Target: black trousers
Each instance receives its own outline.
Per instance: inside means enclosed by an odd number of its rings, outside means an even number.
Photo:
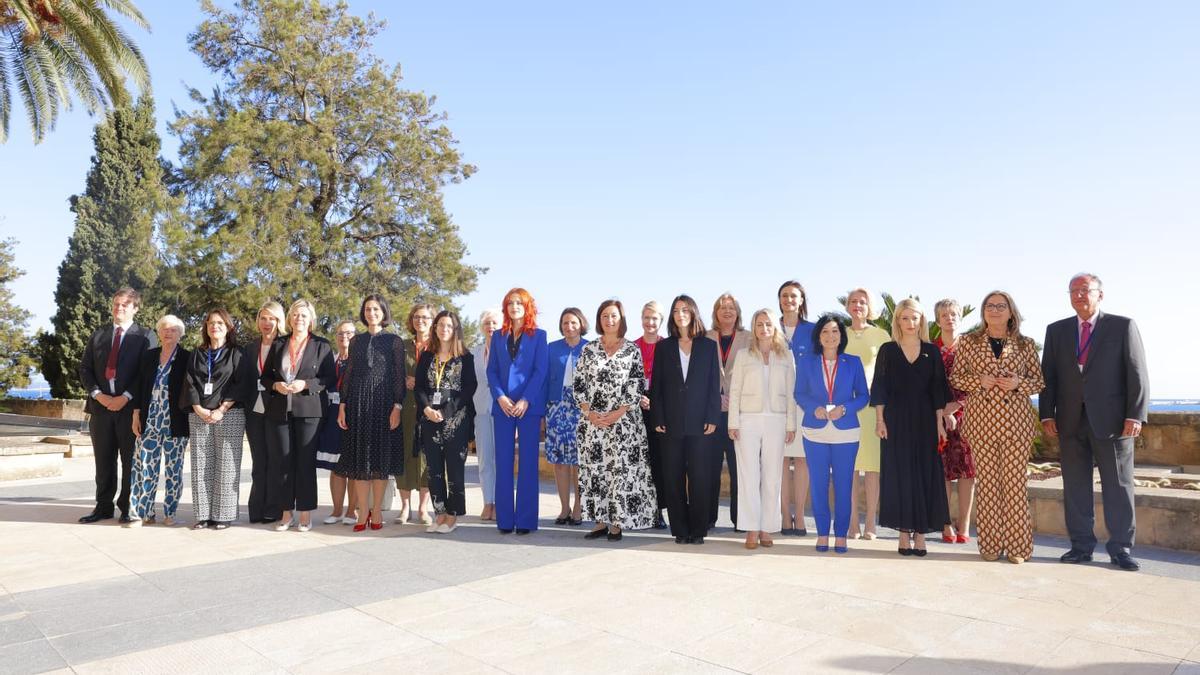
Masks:
[[[321,417],[303,418],[293,417],[289,412],[286,424],[267,420],[268,464],[276,464],[279,468],[279,494],[277,506],[281,516],[283,511],[313,511],[317,505],[316,457]]]
[[[278,461],[271,461],[271,454],[268,449],[267,432],[270,423],[264,414],[255,413],[248,409],[245,414],[246,422],[246,432],[252,460],[252,482],[247,505],[250,523],[258,523],[267,520],[277,520],[280,516],[279,505],[280,501],[279,494],[281,486],[280,467]]]
[[[1079,428],[1073,433],[1060,433],[1060,457],[1064,487],[1064,515],[1072,547],[1090,553],[1096,546],[1093,483],[1093,465],[1099,469],[1101,483],[1104,517],[1109,536],[1106,548],[1110,555],[1132,550],[1135,535],[1134,454],[1135,438],[1100,438],[1094,435],[1085,413],[1081,418]]]
[[[122,515],[129,512],[130,480],[135,439],[132,430],[132,417],[133,405],[130,401],[119,412],[112,412],[95,403],[99,410],[90,416],[89,431],[93,447],[96,489],[96,514],[111,517],[114,513],[113,501],[116,496],[116,507]],[[119,489],[118,495],[118,458],[120,462]]]
[[[728,465],[730,484],[730,518],[736,530],[737,524],[737,509],[738,505],[736,452],[734,442],[728,437],[728,412],[721,412],[716,430],[712,436],[712,442],[714,446],[713,459],[714,465],[712,478],[714,499],[709,522],[716,523],[719,513],[719,498],[723,463]]]
[[[660,511],[667,508],[666,491],[664,480],[663,460],[661,444],[663,435],[655,431],[648,411],[643,411],[643,420],[646,428],[649,452],[651,479],[657,495],[657,507]]]
[[[713,450],[710,436],[701,435],[676,437],[663,434],[660,438],[663,460],[664,481],[671,532],[674,537],[703,537],[707,535],[709,520],[717,495],[712,489]]]
[[[419,422],[422,428],[419,437],[421,448],[426,460],[429,490],[436,515],[445,514],[455,516],[462,516],[466,514],[465,499],[465,464],[467,453],[467,442],[471,425],[469,419],[459,426],[459,433],[452,434],[442,442],[435,441],[436,436],[445,435],[436,433],[438,426],[423,419]]]

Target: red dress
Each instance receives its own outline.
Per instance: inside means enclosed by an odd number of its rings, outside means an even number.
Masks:
[[[954,414],[957,428],[947,433],[947,443],[942,458],[946,481],[975,477],[975,466],[972,454],[966,442],[960,434],[963,416],[963,406],[967,393],[950,387],[955,401],[961,406]],[[947,378],[954,367],[955,355],[955,347],[945,347],[940,337],[933,342],[939,349],[942,356]]]

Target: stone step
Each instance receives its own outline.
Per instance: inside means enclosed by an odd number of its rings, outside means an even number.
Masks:
[[[40,442],[37,438],[23,437],[0,437],[0,481],[59,476],[62,472],[62,463],[66,450],[63,445]]]

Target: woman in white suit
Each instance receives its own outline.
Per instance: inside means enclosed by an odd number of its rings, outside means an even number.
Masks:
[[[795,384],[795,362],[790,349],[769,309],[759,309],[751,318],[752,339],[749,346],[741,350],[734,360],[730,375],[728,436],[736,443],[738,498],[736,521],[747,533],[745,544],[747,549],[774,546],[770,534],[780,532],[782,522],[780,499],[784,448],[795,436],[797,407],[792,394]]]
[[[491,414],[493,402],[489,386],[478,386],[473,397],[474,417],[474,437],[478,466],[479,481],[482,489],[484,504],[480,519],[484,521],[495,520],[495,482],[496,474],[494,458],[495,449],[493,423]],[[483,339],[482,343],[472,350],[476,378],[479,383],[487,383],[486,367],[488,362],[490,338],[493,331],[502,325],[502,316],[498,309],[487,309],[480,315],[479,326]]]

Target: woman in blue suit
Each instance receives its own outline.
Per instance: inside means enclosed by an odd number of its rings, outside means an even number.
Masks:
[[[811,483],[812,507],[818,536],[816,551],[828,551],[830,520],[828,491],[831,472],[834,487],[835,503],[834,523],[835,553],[847,553],[846,539],[850,523],[850,495],[860,432],[857,413],[869,404],[870,394],[861,360],[857,357],[843,353],[847,343],[847,334],[840,322],[832,315],[823,315],[816,323],[812,335],[812,350],[797,362],[795,400],[804,412],[801,428]]]
[[[538,477],[538,460],[541,423],[546,411],[545,386],[548,368],[547,337],[545,331],[536,327],[536,304],[526,289],[514,288],[507,293],[502,307],[503,321],[501,329],[492,333],[487,372],[488,384],[493,400],[493,422],[495,434],[496,494],[496,525],[502,534],[515,533],[522,535],[537,529],[539,492]],[[513,471],[514,435],[519,449],[515,506],[513,496]]]
[[[582,525],[580,495],[577,432],[581,415],[573,393],[574,372],[584,346],[589,341],[581,337],[588,332],[588,323],[581,310],[569,306],[561,313],[559,325],[563,338],[548,344],[548,375],[546,379],[546,398],[547,406],[545,451],[547,462],[553,465],[557,491],[560,502],[560,512],[555,521],[556,525]],[[575,499],[574,507],[571,506],[571,494]]]

